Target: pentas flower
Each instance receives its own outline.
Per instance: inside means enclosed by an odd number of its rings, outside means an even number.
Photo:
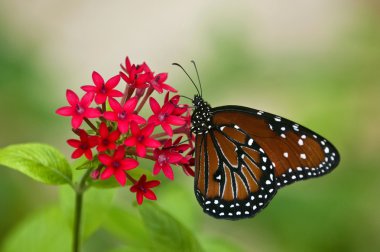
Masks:
[[[136,198],[139,205],[141,205],[144,197],[151,200],[155,200],[157,199],[156,196],[152,190],[149,189],[157,186],[161,183],[158,180],[146,181],[147,178],[145,174],[140,177],[140,178],[130,189],[130,191],[136,193]]]
[[[121,72],[108,79],[103,77],[94,70],[92,74],[92,85],[85,85],[81,87],[85,92],[81,98],[71,90],[67,90],[66,95],[69,105],[58,109],[56,113],[63,116],[72,116],[71,125],[75,133],[79,135],[79,139],[68,139],[68,144],[76,149],[71,153],[74,159],[84,156],[88,161],[81,167],[90,169],[86,174],[88,180],[107,179],[113,176],[121,186],[125,186],[127,179],[134,184],[129,188],[131,192],[136,193],[137,204],[142,204],[144,198],[156,201],[156,196],[152,190],[161,183],[157,180],[147,181],[146,174],[142,174],[138,179],[129,170],[138,169],[139,159],[143,158],[152,161],[153,175],[157,175],[162,172],[170,181],[174,179],[173,169],[178,166],[185,174],[194,176],[193,140],[195,136],[190,132],[191,117],[189,105],[180,104],[180,94],[170,97],[170,93],[177,91],[167,84],[168,74],[164,73],[155,74],[145,62],[138,65],[132,63],[127,56]],[[162,104],[152,97],[153,93],[160,94],[165,90],[167,91]],[[140,113],[145,107],[149,113],[143,117]],[[185,143],[181,142],[182,137],[186,137]],[[120,78],[124,79],[120,84]]]
[[[120,75],[117,75],[111,78],[105,83],[103,77],[95,71],[92,74],[92,78],[95,85],[95,86],[90,85],[86,85],[81,87],[84,91],[89,92],[93,92],[95,95],[95,101],[97,104],[101,104],[105,103],[107,98],[114,97],[122,97],[123,93],[119,91],[114,89],[119,83],[120,81]]]
[[[173,125],[180,126],[185,124],[185,120],[182,118],[178,116],[176,116],[172,114],[175,108],[175,105],[170,102],[166,102],[162,107],[159,104],[155,99],[151,97],[149,101],[150,102],[150,106],[154,114],[148,120],[149,123],[153,123],[155,125],[161,125],[162,129],[171,137],[173,136],[173,131],[170,125]]]
[[[156,75],[155,76],[153,72],[151,72],[148,66],[146,66],[146,69],[149,74],[150,79],[149,81],[149,85],[155,90],[159,93],[161,93],[165,90],[173,92],[177,92],[177,90],[172,87],[164,82],[167,80],[168,76],[168,74],[166,73],[160,73]]]
[[[67,140],[68,144],[77,149],[72,153],[71,157],[74,159],[81,157],[84,153],[85,157],[89,160],[93,160],[92,150],[90,150],[96,146],[98,142],[98,138],[95,136],[90,136],[83,130],[79,130],[78,135],[79,133],[80,140],[75,139],[71,139]]]
[[[114,150],[116,147],[116,142],[119,138],[120,136],[120,132],[117,130],[110,132],[106,124],[107,123],[102,122],[99,127],[99,134],[97,150],[100,152],[103,152],[109,150]]]
[[[149,124],[142,129],[141,130],[135,122],[131,122],[131,131],[132,135],[125,140],[124,144],[127,146],[135,146],[136,148],[136,152],[139,157],[145,157],[146,155],[146,148],[156,148],[161,146],[161,143],[153,138],[149,137],[153,133],[154,127],[154,125],[150,124]]]
[[[144,89],[148,87],[149,86],[148,82],[150,79],[150,73],[149,75],[150,70],[148,66],[147,68],[146,62],[140,65],[131,64],[129,58],[127,57],[125,61],[125,68],[123,65],[122,68],[125,72],[126,73],[122,72],[119,73],[122,79],[131,87],[138,89]]]
[[[165,176],[171,180],[175,179],[174,178],[174,174],[171,165],[175,165],[179,163],[182,159],[183,157],[179,152],[174,149],[173,150],[172,140],[168,139],[164,145],[163,148],[154,150],[154,158],[156,161],[154,165],[153,172],[154,175],[156,175],[161,171],[163,172]]]
[[[110,98],[109,102],[111,107],[113,111],[111,112],[105,112],[104,114],[104,118],[105,118],[112,121],[116,121],[119,129],[121,133],[125,133],[128,132],[129,128],[129,124],[132,120],[139,124],[145,123],[146,121],[144,118],[138,115],[134,114],[134,111],[138,102],[137,96],[126,101],[124,105],[122,105],[114,99]]]
[[[110,156],[106,154],[100,154],[98,158],[101,163],[106,167],[101,174],[100,178],[104,180],[105,179],[107,179],[113,175],[115,175],[114,176],[121,186],[124,186],[127,180],[125,171],[133,169],[137,167],[139,163],[134,159],[125,157],[125,147],[123,146],[119,146],[112,156]]]
[[[62,107],[56,110],[56,113],[63,116],[72,116],[72,120],[71,123],[73,128],[75,129],[80,127],[82,123],[85,118],[96,118],[100,116],[101,112],[97,109],[93,108],[89,108],[90,105],[94,97],[94,93],[88,93],[83,96],[80,101],[79,98],[72,90],[68,89],[66,92],[66,96],[68,103],[69,101],[70,106]]]
[[[137,70],[133,69],[132,72],[133,73],[129,76],[122,72],[120,72],[120,75],[123,80],[130,86],[137,89],[144,89],[150,86],[149,85],[147,82],[149,81],[149,75],[147,74],[136,74]]]

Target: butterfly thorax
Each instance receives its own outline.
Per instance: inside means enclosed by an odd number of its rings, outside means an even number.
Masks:
[[[195,133],[196,134],[200,134],[207,133],[209,129],[213,128],[212,127],[212,123],[211,119],[212,115],[211,111],[211,107],[208,103],[204,101],[202,97],[196,94],[193,100],[194,109],[191,120],[192,124],[191,131]]]

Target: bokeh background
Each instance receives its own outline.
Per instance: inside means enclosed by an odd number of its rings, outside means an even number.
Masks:
[[[192,178],[186,176],[178,169],[174,183],[166,180],[157,192],[161,208],[180,222],[194,235],[205,251],[379,251],[380,247],[380,130],[380,2],[376,0],[341,0],[197,1],[114,1],[2,0],[0,4],[0,148],[10,144],[26,142],[42,142],[50,144],[61,150],[69,157],[71,149],[64,142],[70,136],[69,121],[54,114],[56,108],[66,103],[64,94],[67,87],[78,91],[80,85],[90,83],[93,69],[108,77],[115,74],[127,54],[137,63],[146,60],[156,72],[169,71],[169,83],[190,97],[195,91],[181,71],[170,64],[178,61],[192,72],[189,60],[194,59],[198,63],[205,97],[213,106],[232,104],[248,106],[278,114],[314,129],[334,143],[341,152],[342,163],[330,176],[295,184],[281,190],[268,207],[255,218],[236,222],[215,220],[203,214],[192,193]],[[15,243],[23,243],[22,234],[62,224],[55,207],[62,205],[63,191],[51,186],[42,185],[12,170],[0,166],[0,250],[13,251]],[[102,221],[88,237],[84,245],[86,251],[125,251],[144,242],[146,235],[135,219],[134,195],[123,189],[104,207],[93,207]],[[71,241],[58,232],[53,240],[65,248]],[[30,246],[28,251],[53,251],[46,247],[38,250]],[[47,223],[44,219],[48,214],[57,220]],[[98,200],[109,192],[96,191]],[[146,163],[145,168],[150,169],[151,164]]]

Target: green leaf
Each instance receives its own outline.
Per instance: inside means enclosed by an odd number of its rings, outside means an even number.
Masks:
[[[144,225],[144,223],[141,217],[137,211],[132,211],[129,209],[124,208],[126,207],[113,206],[109,211],[108,217],[101,226],[114,236],[120,239],[126,245],[136,247],[140,247],[144,245],[149,248],[149,243],[147,243],[149,235]],[[140,249],[135,251],[141,251]]]
[[[227,252],[243,252],[243,249],[237,244],[231,241],[226,237],[216,237],[202,236],[201,242],[206,251],[210,251]]]
[[[71,245],[71,232],[65,222],[64,218],[58,208],[54,207],[55,208],[44,209],[44,210],[30,216],[26,219],[17,227],[10,234],[5,240],[4,245],[0,250],[4,252],[18,252],[22,251],[35,252],[47,251],[62,252],[70,251]]]
[[[57,185],[66,183],[71,185],[72,178],[72,174],[70,166],[64,156],[64,155],[54,148],[46,144],[31,143],[27,144],[23,144],[11,145],[0,150],[0,164],[18,171],[38,181],[43,183]]]
[[[175,219],[169,214],[163,210],[156,204],[148,202],[144,202],[143,205],[138,207],[139,210],[143,218],[146,227],[149,231],[151,236],[151,240],[153,244],[154,251],[175,251],[198,252],[203,251],[200,245],[194,234],[190,232],[187,228]]]
[[[110,250],[107,252],[137,252],[135,251],[142,252],[152,252],[152,250],[147,248],[141,247],[135,247],[129,246],[127,247],[123,247],[115,249]]]
[[[98,229],[108,214],[109,209],[111,206],[114,195],[117,190],[104,190],[92,188],[83,193],[82,224],[82,235],[83,239],[86,239]],[[75,193],[70,187],[66,186],[60,188],[60,205],[65,217],[67,221],[66,223],[72,228],[74,219],[73,215],[74,211]]]

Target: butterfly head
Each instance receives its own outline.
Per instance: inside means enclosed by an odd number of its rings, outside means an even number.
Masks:
[[[195,95],[193,100],[192,102],[194,106],[194,109],[191,120],[192,121],[192,125],[191,129],[193,133],[200,134],[207,133],[210,128],[211,130],[212,126],[212,120],[211,106],[206,102],[203,99],[200,95]]]

